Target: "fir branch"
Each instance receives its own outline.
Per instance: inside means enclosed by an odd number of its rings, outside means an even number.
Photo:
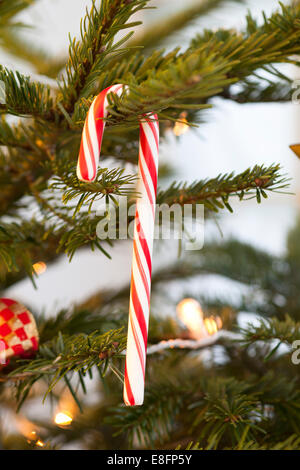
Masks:
[[[205,421],[198,437],[205,438],[209,449],[216,449],[226,434],[227,438],[233,445],[243,437],[247,441],[253,437],[265,433],[262,426],[264,418],[263,414],[260,409],[258,394],[249,392],[247,384],[230,379],[217,379],[214,385],[209,384],[204,400],[194,404],[193,408],[196,412],[196,417],[193,424],[194,428],[203,421]],[[197,415],[198,406],[200,409]],[[206,401],[207,406],[203,406]]]
[[[289,61],[289,57],[297,47],[299,35],[299,21],[300,5],[285,6],[280,4],[281,10],[274,13],[268,18],[264,14],[264,22],[260,27],[249,12],[247,19],[247,26],[245,34],[231,33],[225,30],[220,30],[216,32],[207,31],[202,35],[198,35],[191,43],[191,48],[205,47],[209,50],[213,49],[218,46],[220,55],[232,61],[232,66],[228,76],[237,76],[241,79],[247,76],[260,66],[264,67],[269,64]],[[231,35],[231,41],[228,40]]]
[[[98,222],[102,220],[102,216],[90,218],[89,213],[77,215],[84,202],[89,204],[89,211],[97,198],[105,196],[112,197],[119,194],[132,194],[132,191],[128,193],[127,185],[132,182],[132,176],[122,176],[122,170],[113,171],[100,170],[101,179],[95,183],[87,184],[78,182],[71,174],[68,181],[72,180],[73,188],[67,191],[64,197],[66,202],[76,197],[81,196],[75,208],[64,208],[52,202],[52,195],[49,200],[32,189],[45,215],[49,213],[56,217],[45,231],[45,241],[50,233],[52,239],[57,241],[59,251],[65,251],[71,258],[78,249],[89,244],[92,249],[99,248],[106,256],[110,256],[103,247],[103,242],[98,239],[96,230]],[[246,191],[256,187],[255,192],[258,202],[260,194],[266,197],[265,189],[274,190],[284,186],[284,181],[277,176],[278,166],[268,168],[259,167],[249,170],[238,176],[228,175],[211,180],[195,183],[191,187],[176,185],[163,192],[159,192],[157,202],[171,205],[177,203],[181,204],[202,202],[210,211],[226,207],[231,210],[228,200],[228,196],[237,194],[242,200]],[[7,257],[10,263],[19,258],[16,254],[18,236],[14,243],[7,245],[7,240],[0,244],[3,256]],[[26,223],[24,227],[18,226],[18,235],[26,233],[27,228],[31,227],[31,234],[35,233],[38,228]],[[61,190],[61,185],[65,186],[64,182],[58,180],[53,184]],[[112,241],[107,238],[106,243],[111,246]],[[74,212],[72,217],[68,215],[70,209]],[[95,187],[95,192],[87,191]],[[57,225],[57,217],[62,220]],[[117,223],[116,227],[117,235],[119,228]],[[82,187],[87,189],[82,193]],[[244,182],[248,177],[248,183]],[[49,216],[46,217],[49,223]],[[53,254],[53,258],[58,255]],[[11,263],[9,269],[12,269]]]
[[[104,255],[110,258],[109,253],[104,249],[103,244],[105,243],[112,247],[112,240],[109,239],[103,240],[98,239],[97,232],[97,225],[105,216],[90,217],[89,214],[80,214],[73,218],[68,216],[62,208],[51,204],[39,195],[36,198],[43,208],[43,221],[33,220],[9,223],[1,223],[0,228],[0,256],[4,264],[0,269],[1,274],[3,279],[8,278],[6,282],[12,282],[14,277],[8,276],[6,272],[16,271],[21,273],[15,277],[18,281],[26,272],[32,279],[33,270],[32,272],[33,255],[36,261],[45,260],[53,260],[60,255],[63,250],[71,259],[76,251],[85,246],[89,245],[92,250],[96,248],[100,250]]]
[[[82,194],[74,211],[73,218],[68,218],[60,228],[62,234],[58,248],[65,251],[71,258],[78,249],[87,244],[93,249],[98,247],[106,256],[110,256],[103,247],[103,242],[112,245],[112,239],[99,240],[97,234],[97,225],[104,216],[90,217],[90,213],[93,202],[99,197],[99,188],[101,188],[100,197],[106,196],[112,198],[115,205],[114,194],[128,194],[128,183],[132,181],[132,177],[123,177],[122,172],[113,170],[109,172],[100,170],[101,180],[92,184],[80,183],[73,177],[73,183],[74,189],[66,192],[64,197],[66,202]],[[255,188],[255,194],[259,203],[261,195],[266,198],[265,189],[274,190],[285,187],[285,180],[278,178],[278,165],[268,168],[256,166],[252,171],[248,170],[241,175],[235,177],[231,175],[204,182],[196,183],[189,188],[185,187],[177,197],[179,187],[172,186],[170,190],[158,194],[157,203],[160,204],[164,202],[171,205],[177,202],[181,204],[201,202],[210,210],[214,210],[226,207],[227,209],[232,210],[228,200],[229,195],[237,195],[242,200],[246,191]],[[84,203],[89,203],[89,209],[87,213],[77,214]],[[52,212],[59,211],[56,215],[61,214],[61,209],[45,207]],[[118,217],[116,217],[116,237],[119,232]],[[95,187],[98,191],[93,194],[87,190]],[[176,195],[176,199],[170,200],[170,193]],[[78,189],[82,187],[86,188],[84,192]],[[244,183],[247,176],[250,181]],[[186,198],[182,197],[185,190]],[[61,185],[59,180],[55,184]],[[63,221],[66,217],[62,214]],[[130,217],[128,223],[132,222]],[[199,194],[201,187],[201,197]],[[220,197],[222,202],[218,201]]]
[[[64,335],[70,336],[82,333],[88,335],[96,331],[100,334],[104,333],[112,329],[117,329],[126,326],[127,316],[128,312],[121,312],[117,309],[114,309],[114,315],[107,315],[107,310],[99,305],[97,307],[90,309],[77,306],[68,310],[62,310],[57,313],[55,317],[48,318],[43,315],[39,315],[37,318],[37,322],[41,344],[54,340],[60,332]]]
[[[275,318],[261,319],[258,325],[254,325],[248,324],[246,328],[240,330],[244,338],[244,341],[246,345],[252,344],[259,341],[267,342],[273,340],[278,340],[276,346],[276,351],[279,344],[286,343],[284,344],[292,345],[293,342],[300,339],[300,322],[295,321],[287,314],[284,321]],[[271,352],[276,352],[273,348]]]
[[[61,380],[67,378],[76,373],[84,375],[91,371],[93,367],[97,367],[103,376],[110,362],[113,357],[118,357],[126,346],[126,337],[122,330],[113,330],[100,336],[96,331],[89,335],[82,334],[71,336],[67,336],[60,334],[51,341],[40,346],[38,354],[33,360],[24,360],[22,365],[17,366],[12,372],[7,375],[0,375],[0,381],[12,381],[18,383],[17,398],[20,407],[26,398],[33,384],[42,378],[48,378],[49,384],[47,393],[50,393],[55,385]]]
[[[242,34],[229,30],[207,31],[193,40],[189,49],[182,54],[176,49],[164,57],[161,51],[155,52],[145,61],[137,55],[136,60],[135,74],[128,73],[122,62],[118,64],[118,69],[121,74],[114,73],[114,80],[128,85],[130,92],[121,99],[115,96],[110,96],[110,115],[106,124],[122,128],[129,126],[136,126],[140,115],[154,112],[159,113],[161,119],[173,119],[176,114],[172,111],[172,107],[184,109],[192,104],[194,108],[206,106],[208,98],[221,93],[231,84],[243,80],[259,68],[270,64],[284,62],[297,62],[290,57],[299,52],[299,43],[300,31],[299,22],[300,6],[282,7],[281,13],[275,13],[261,26],[257,26],[251,17],[248,17],[248,25],[246,33]],[[77,102],[77,107],[73,120],[78,123],[83,120],[86,112],[86,101]],[[99,74],[99,88],[103,87],[103,81],[106,80],[106,74]],[[127,66],[128,59],[124,59]]]
[[[0,79],[5,83],[5,96],[6,100],[5,104],[0,104],[0,111],[3,113],[8,113],[18,115],[32,115],[47,120],[53,120],[53,102],[50,93],[50,87],[37,82],[32,82],[30,78],[23,75],[18,72],[14,72],[0,66]]]
[[[75,173],[73,164],[68,167],[67,169],[65,164],[63,169],[56,165],[55,172],[60,177],[55,177],[52,182],[50,188],[57,189],[62,191],[62,200],[65,205],[76,198],[80,198],[75,208],[74,215],[79,211],[83,205],[88,205],[90,211],[94,203],[105,196],[107,200],[111,198],[115,202],[114,196],[134,196],[135,194],[133,183],[137,180],[137,175],[128,175],[124,174],[124,169],[117,168],[110,170],[106,168],[102,168],[98,170],[97,178],[95,182],[87,183],[79,181]]]
[[[272,450],[276,451],[280,450],[287,451],[293,450],[295,451],[299,450],[300,444],[300,438],[297,434],[293,434],[283,441],[275,443],[276,444],[270,443],[260,444],[254,441],[250,441],[246,443],[242,439],[233,450],[245,450],[243,451],[252,450],[256,451],[263,450]]]
[[[291,101],[292,88],[290,83],[285,81],[281,81],[270,83],[264,86],[261,82],[262,81],[246,80],[240,83],[241,87],[237,91],[234,87],[230,87],[220,94],[222,97],[236,102],[240,104],[251,103],[287,102]]]
[[[138,25],[139,22],[129,24],[127,21],[134,13],[144,8],[149,0],[103,0],[98,10],[95,5],[95,0],[93,0],[91,11],[87,13],[81,24],[81,42],[75,40],[70,41],[69,60],[66,68],[67,78],[62,88],[62,98],[64,107],[68,112],[72,111],[75,103],[80,96],[86,84],[86,81],[89,75],[108,54],[115,53],[118,46],[113,45],[114,36],[122,29]]]
[[[157,93],[158,88],[161,92],[164,88],[170,96],[165,104],[167,107],[175,104],[175,106],[179,105],[183,110],[185,104],[188,105],[191,101],[198,106],[203,106],[203,98],[205,101],[210,94],[211,88],[208,94],[204,92],[203,96],[197,104],[196,102],[200,96],[198,92],[202,86],[206,87],[203,73],[203,69],[199,76],[196,72],[198,65],[207,70],[208,75],[206,77],[208,85],[213,87],[214,80],[218,80],[218,91],[215,89],[214,93],[220,92],[219,88],[220,84],[218,76],[222,67],[223,59],[219,56],[222,49],[220,42],[221,34],[211,37],[211,40],[201,46],[199,53],[194,52],[193,48],[192,48],[182,55],[177,55],[177,50],[163,58],[161,53],[156,53],[146,60],[146,63],[137,56],[134,60],[132,66],[133,67],[132,71],[137,78],[138,83],[142,80],[141,85],[142,87],[140,92],[136,89],[141,94],[137,95],[131,93],[132,96],[123,97],[122,102],[121,104],[116,97],[111,98],[115,111],[122,104],[123,108],[123,117],[122,114],[122,109],[120,109],[121,114],[118,112],[111,116],[110,124],[112,124],[117,132],[120,132],[120,126],[128,131],[129,127],[136,128],[138,121],[138,115],[142,112],[152,111],[158,109],[152,106],[153,104],[151,96],[160,102],[156,104],[161,108],[164,102],[163,97]],[[189,96],[188,103],[186,99],[182,100],[182,99],[175,103],[172,97],[170,97],[173,93],[171,84],[175,77],[181,83],[180,74],[171,72],[174,69],[175,63],[177,68],[178,66],[180,70],[185,68],[187,64],[189,64],[184,74],[189,81],[192,77],[201,77],[200,82],[197,78],[195,84],[193,79],[189,86],[196,87],[194,90],[195,94],[193,96]],[[236,48],[243,51],[241,59],[243,59],[243,76],[245,71],[244,69],[247,65],[248,55],[253,53],[249,50],[257,40],[255,33],[253,37],[251,35],[251,41],[249,38],[245,40],[243,36],[233,33],[237,43]],[[88,109],[87,103],[80,101],[77,105],[76,111],[74,117],[75,122],[78,118],[81,124]],[[11,204],[10,200],[12,197],[12,202],[18,200],[23,193],[27,190],[27,185],[20,184],[17,191],[11,196],[6,196],[9,200],[9,204]],[[296,20],[298,16],[298,7],[290,11],[293,19],[294,20],[289,22],[290,27],[297,24]],[[118,66],[118,70],[123,70],[125,79],[128,68],[124,68],[124,64],[120,63]],[[163,75],[166,71],[167,75],[169,68],[173,78],[170,81],[168,77]],[[32,110],[37,112],[46,110],[38,108],[43,105],[37,101],[37,110]],[[282,54],[286,54],[289,55],[285,49],[287,43],[283,43]],[[104,76],[100,74],[98,82],[103,84]],[[166,87],[161,87],[161,79],[167,83]],[[146,96],[148,101],[146,104],[146,109],[142,101]],[[46,146],[52,146],[52,134],[51,136],[51,142],[46,142]],[[151,75],[151,81],[147,76],[149,70],[152,70]],[[230,65],[230,60],[226,58],[226,67]],[[24,112],[28,111],[28,103],[25,104],[27,109],[19,110]],[[262,34],[258,28],[256,33],[258,37]],[[278,28],[278,34],[283,34],[282,29],[283,28]],[[161,117],[173,118],[173,113],[172,115],[165,115]],[[241,49],[241,37],[245,44]],[[126,61],[126,66],[131,63],[131,59]],[[152,87],[152,91],[147,90],[148,85]],[[265,53],[268,47],[267,46],[262,48]],[[132,107],[129,102],[124,101],[133,100]],[[118,79],[118,72],[114,78],[114,79]],[[66,144],[63,144],[61,150],[63,150]],[[298,35],[297,28],[294,33]],[[156,86],[156,79],[152,81],[156,77],[158,81]],[[289,44],[291,44],[292,39],[289,39]],[[108,127],[107,134],[111,131]],[[198,91],[196,89],[198,85],[200,87]],[[127,117],[125,121],[124,120],[125,113]],[[32,103],[30,103],[30,110],[32,107]],[[177,109],[174,116],[178,114]],[[292,38],[291,34],[286,35]],[[58,144],[57,148],[60,149],[60,145]],[[266,60],[263,56],[261,60]],[[227,38],[229,38],[229,33],[228,31]],[[135,89],[133,85],[132,92]],[[70,154],[70,148],[67,153]],[[230,48],[230,52],[232,52],[232,48]],[[232,65],[236,64],[236,60]],[[218,70],[214,70],[216,66]],[[286,14],[281,16],[283,17],[287,15]],[[247,75],[250,70],[244,75]],[[64,134],[64,139],[67,137]],[[76,152],[75,147],[73,152]],[[226,34],[224,32],[225,38],[226,38]],[[108,86],[110,83],[106,82]],[[50,110],[51,115],[53,111]],[[216,81],[214,85],[217,85]],[[143,88],[144,84],[146,88]],[[77,143],[77,140],[73,141]],[[115,147],[117,147],[117,141]],[[284,34],[286,34],[285,29]],[[228,41],[226,40],[224,44]],[[238,56],[238,51],[236,53]],[[229,52],[226,53],[230,55]],[[218,65],[219,62],[220,68]],[[36,92],[36,89],[33,94]],[[202,97],[202,90],[201,95]]]
[[[26,273],[34,284],[34,279],[35,273],[33,267],[34,263],[42,260],[47,262],[57,257],[56,250],[59,239],[51,232],[51,228],[47,227],[43,224],[33,219],[19,223],[15,222],[7,223],[0,222],[0,257],[2,261],[0,265],[0,272],[1,284],[7,287],[13,283],[23,278]]]
[[[125,433],[131,448],[135,439],[137,439],[140,445],[155,446],[156,441],[162,442],[171,431],[174,420],[187,401],[187,390],[182,391],[183,387],[170,381],[166,380],[163,384],[152,384],[151,390],[145,392],[145,399],[143,407],[127,407],[125,408],[120,406],[112,410],[111,415],[105,419],[107,423],[117,428],[115,435]]]
[[[267,198],[267,191],[277,191],[287,187],[287,179],[281,177],[278,173],[280,165],[273,165],[269,167],[261,166],[256,165],[253,169],[249,169],[238,175],[230,174],[220,175],[213,179],[196,182],[189,186],[188,185],[174,182],[167,190],[157,192],[157,204],[165,203],[169,205],[176,204],[182,205],[187,204],[203,203],[207,209],[217,212],[221,209],[226,208],[232,213],[232,209],[228,201],[230,196],[237,196],[241,202],[247,196],[251,196],[256,197],[258,203],[260,203],[262,198]]]
[[[21,127],[22,126],[13,126],[9,125],[4,116],[1,116],[0,127],[0,145],[6,146],[11,148],[14,147],[21,148],[25,150],[29,150],[29,151],[33,150],[26,137]],[[1,156],[5,157],[3,154]],[[5,158],[4,161],[5,164]]]
[[[267,66],[263,66],[260,72],[261,73],[255,72],[249,77],[239,82],[236,86],[232,86],[222,92],[221,95],[224,98],[233,100],[239,103],[254,102],[281,102],[290,101],[293,85],[293,80],[281,72],[272,65]]]
[[[246,428],[249,432],[246,440],[265,431],[255,424],[255,417],[260,417],[258,398],[254,393],[247,393],[248,384],[229,379],[213,377],[199,381],[199,368],[198,372],[198,380],[195,380],[196,369],[190,368],[184,371],[181,364],[179,377],[166,378],[158,383],[151,385],[151,389],[146,390],[143,408],[139,407],[118,407],[112,410],[112,415],[105,420],[116,427],[119,433],[126,433],[130,445],[136,438],[140,445],[157,446],[170,439],[175,432],[178,422],[183,421],[193,434],[200,437],[211,448],[217,448],[224,435],[229,436],[232,443],[236,443],[241,437]]]
[[[174,204],[192,204],[203,203],[207,209],[216,212],[220,209],[226,208],[232,212],[228,197],[237,196],[241,201],[255,196],[259,204],[263,198],[267,198],[267,191],[278,191],[286,188],[289,180],[279,175],[280,165],[273,165],[269,167],[256,165],[253,169],[249,169],[238,175],[231,174],[219,175],[215,178],[197,181],[191,184],[174,182],[167,190],[158,190],[157,204],[166,204],[170,206]],[[79,211],[83,205],[88,205],[90,211],[94,202],[103,197],[124,196],[134,197],[135,193],[131,186],[136,179],[136,175],[123,175],[124,171],[119,169],[109,170],[103,168],[98,171],[97,181],[93,183],[81,183],[74,175],[74,171],[72,167],[61,174],[59,178],[55,178],[51,187],[65,190],[62,197],[65,204],[73,199],[80,197],[75,213]],[[56,174],[61,172],[57,167]]]
[[[300,444],[300,438],[297,434],[293,434],[282,442],[273,443],[269,442],[263,443],[259,443],[254,440],[252,440],[245,442],[244,435],[240,440],[234,448],[230,447],[226,447],[222,450],[247,451],[276,450],[274,451],[283,450],[291,450],[298,451]],[[200,451],[205,450],[210,450],[210,446],[208,445],[204,447],[198,442],[190,441],[188,445],[185,448],[185,450],[196,450]],[[183,446],[182,445],[178,445],[175,450],[181,450]],[[184,440],[188,441],[191,439],[187,438]]]
[[[47,181],[52,174],[49,162],[55,158],[56,147],[59,133],[55,125],[51,122],[39,121],[37,120],[29,125],[25,125],[22,121],[15,125],[10,125],[3,118],[0,124],[0,142],[7,147],[0,150],[0,180],[2,187],[0,198],[0,214],[10,214],[22,203],[21,198],[31,190],[31,187],[36,186],[40,191],[46,188]]]

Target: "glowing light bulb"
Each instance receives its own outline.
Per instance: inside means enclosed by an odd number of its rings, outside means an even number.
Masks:
[[[45,443],[39,439],[35,442],[35,445],[40,447],[44,447]]]
[[[189,130],[189,127],[188,122],[186,118],[187,114],[186,112],[182,112],[179,117],[180,117],[180,120],[176,121],[176,122],[173,129],[173,133],[177,136],[179,136],[185,133]]]
[[[203,312],[201,306],[197,300],[190,298],[186,298],[181,301],[177,306],[177,312],[178,316],[187,328],[191,337],[197,340],[204,338],[208,336],[216,334],[222,327],[222,319],[218,316],[211,316],[207,318],[203,318]]]
[[[75,418],[78,411],[76,404],[69,390],[67,389],[61,393],[58,405],[54,413],[53,420],[55,424],[59,426],[64,427],[70,426],[72,422]]]
[[[59,426],[68,426],[72,423],[73,419],[73,418],[69,412],[67,411],[63,411],[61,412],[60,412],[55,415],[54,422]]]
[[[204,320],[204,324],[208,334],[211,335],[216,334],[218,330],[218,326],[216,321],[215,321],[214,317],[209,317]]]
[[[44,447],[45,443],[40,439],[38,435],[39,427],[38,427],[26,418],[22,416],[17,416],[15,420],[15,423],[18,430],[26,439],[28,443],[32,445],[33,444],[39,447]]]
[[[177,306],[177,314],[180,319],[188,329],[191,337],[195,339],[199,339],[205,336],[205,332],[203,318],[203,314],[200,303],[194,299],[190,298],[186,298],[181,301]]]
[[[46,263],[45,263],[41,261],[36,263],[32,265],[32,267],[34,271],[37,275],[41,275],[42,274],[46,271],[47,267]]]

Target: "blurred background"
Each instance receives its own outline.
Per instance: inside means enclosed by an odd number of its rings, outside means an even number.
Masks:
[[[196,179],[216,176],[221,173],[234,171],[238,173],[255,164],[265,164],[280,163],[284,174],[291,178],[289,194],[272,194],[258,206],[256,199],[241,203],[237,200],[232,202],[234,213],[221,214],[217,224],[214,219],[205,222],[205,241],[218,240],[234,237],[274,254],[283,255],[286,248],[286,237],[289,230],[295,223],[300,208],[300,162],[289,148],[290,144],[300,142],[300,106],[292,103],[272,104],[240,104],[215,98],[213,108],[204,113],[205,122],[196,129],[191,127],[178,139],[172,129],[161,148],[160,162],[173,166],[173,179],[191,182]],[[66,256],[62,256],[55,264],[46,266],[46,270],[37,279],[37,290],[28,279],[21,281],[6,291],[6,297],[17,298],[30,308],[45,311],[49,315],[55,314],[60,308],[83,301],[99,289],[122,286],[130,281],[132,242],[117,243],[110,251],[112,261],[99,253],[84,249],[79,251],[70,264]],[[50,55],[66,56],[69,41],[67,31],[73,36],[78,36],[80,19],[91,2],[86,0],[41,0],[20,15],[19,19],[34,26],[26,32],[29,39],[49,50]],[[163,45],[169,50],[178,44],[184,49],[195,34],[206,28],[217,28],[222,27],[243,29],[248,8],[261,21],[261,11],[271,12],[279,5],[276,0],[249,0],[242,3],[228,2],[227,6],[205,16],[205,23],[199,18]],[[193,283],[198,296],[202,291],[215,297],[225,294],[233,299],[240,294],[240,288],[232,282],[228,283],[212,275],[200,282],[196,277],[189,284],[189,292],[193,293]],[[147,26],[161,20],[163,16],[194,2],[175,0],[157,0],[152,2],[153,7],[159,5],[159,9],[148,10],[139,15]],[[0,50],[0,64],[25,73],[32,73],[27,64],[17,61]],[[177,243],[172,241],[167,251],[168,261],[177,256]],[[154,254],[154,268],[164,261],[164,256],[159,249]],[[183,295],[186,288],[185,280],[173,286],[179,298],[178,289]],[[297,79],[296,70],[291,66],[283,66],[283,71]],[[38,77],[42,81],[50,81],[45,77]]]
[[[223,215],[216,226],[215,221],[205,222],[205,239],[234,236],[274,253],[283,253],[287,231],[294,223],[300,202],[299,193],[300,163],[289,148],[290,144],[299,142],[300,136],[300,106],[291,103],[273,104],[240,104],[218,99],[213,102],[214,108],[205,112],[205,123],[200,125],[198,129],[190,129],[178,139],[171,131],[167,142],[161,149],[160,161],[173,165],[176,180],[192,181],[196,178],[214,177],[219,173],[240,172],[257,163],[262,164],[281,163],[284,172],[292,179],[290,187],[291,195],[274,193],[257,208],[256,199],[241,203],[233,202],[234,214]],[[24,303],[51,313],[55,309],[83,300],[99,288],[121,285],[130,279],[131,242],[117,245],[112,252],[112,260],[105,259],[100,253],[81,250],[74,258],[71,266],[65,256],[48,268],[37,280],[38,289],[34,289],[29,279],[25,280],[9,289],[7,296],[21,299]],[[63,57],[68,52],[68,30],[72,36],[78,35],[80,19],[91,2],[80,0],[41,0],[18,17],[34,27],[26,32],[28,37],[54,55]],[[168,49],[178,45],[185,47],[196,32],[200,32],[204,28],[232,27],[243,28],[248,8],[260,20],[262,9],[268,14],[276,8],[277,0],[249,0],[242,4],[228,3],[226,7],[219,8],[209,15],[205,15],[205,25],[201,19],[196,20],[164,45]],[[141,15],[145,25],[161,20],[169,11],[186,7],[194,1],[162,0],[156,0],[151,3],[159,9],[148,10]],[[17,61],[0,50],[0,61],[3,65],[25,72],[31,72],[27,64]],[[294,73],[292,66],[284,66],[284,71],[290,75]],[[117,268],[119,277],[114,276]],[[174,248],[174,257],[178,251]],[[154,255],[154,267],[157,261]],[[202,289],[208,289],[206,283]]]

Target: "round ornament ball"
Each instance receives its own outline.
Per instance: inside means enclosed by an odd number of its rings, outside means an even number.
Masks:
[[[0,298],[0,365],[7,365],[10,358],[15,357],[27,358],[32,357],[38,348],[39,338],[35,320],[31,312],[18,302],[14,300],[5,298]]]

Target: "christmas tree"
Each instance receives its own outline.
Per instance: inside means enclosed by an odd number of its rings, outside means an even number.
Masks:
[[[155,241],[144,405],[125,406],[122,398],[130,289],[130,284],[94,292],[85,302],[46,315],[26,304],[26,320],[32,328],[37,324],[36,342],[26,356],[18,348],[4,361],[0,367],[0,449],[42,449],[69,448],[98,449],[300,449],[300,393],[297,349],[300,345],[299,290],[300,254],[298,243],[300,228],[299,223],[288,237],[286,255],[276,256],[237,240],[206,240],[202,249],[185,250],[185,243],[193,243],[188,221],[179,228],[172,213],[169,220],[178,236],[178,261],[165,262],[169,240]],[[80,24],[80,38],[70,38],[68,58],[54,57],[23,38],[27,25],[20,21],[18,15],[34,4],[36,0],[0,0],[0,47],[9,54],[24,61],[33,73],[27,75],[0,65],[0,159],[0,269],[2,293],[0,339],[16,337],[4,333],[4,315],[11,315],[11,305],[5,291],[28,276],[34,284],[44,268],[66,257],[72,262],[81,250],[92,250],[101,254],[103,260],[111,257],[114,247],[122,248],[134,218],[134,211],[125,221],[119,217],[124,200],[132,207],[139,196],[136,188],[140,122],[145,117],[157,114],[160,128],[160,144],[164,145],[171,131],[177,136],[201,124],[207,117],[214,97],[239,103],[279,102],[291,100],[291,78],[282,73],[281,63],[299,65],[297,57],[300,52],[300,7],[298,2],[278,6],[278,10],[257,20],[249,12],[244,30],[226,29],[199,31],[186,47],[164,48],[167,38],[175,36],[195,19],[227,4],[225,0],[200,0],[176,14],[168,7],[168,15],[153,26],[140,30],[139,14],[148,15],[149,0],[93,0]],[[197,178],[190,184],[180,181],[171,182],[173,169],[162,157],[159,165],[157,203],[167,208],[191,206],[190,222],[204,221],[195,208],[203,207],[206,220],[216,221],[226,211],[233,212],[231,200],[239,198],[240,204],[252,197],[262,205],[272,192],[286,190],[288,183],[279,165],[257,165],[237,174],[221,174],[209,179]],[[120,83],[126,91],[119,96],[111,92],[107,97],[108,111],[99,167],[95,182],[80,181],[75,173],[84,123],[93,100],[103,89]],[[168,295],[172,283],[195,279],[200,275],[216,274],[248,288],[237,302],[178,292]],[[254,312],[261,319],[240,329],[237,323],[240,312]],[[117,236],[99,237],[99,226],[106,228],[112,222]],[[11,430],[4,424],[8,412],[18,427]],[[163,229],[163,217],[157,217],[157,226]],[[105,212],[96,210],[103,201]],[[100,263],[98,276],[105,276]],[[27,414],[34,406],[34,416]]]

